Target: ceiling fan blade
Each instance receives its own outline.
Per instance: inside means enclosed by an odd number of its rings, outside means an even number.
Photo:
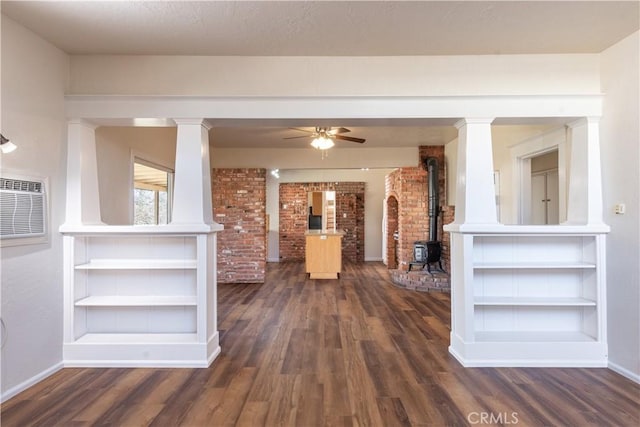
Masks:
[[[350,132],[350,129],[344,128],[345,127],[341,127],[337,128],[332,128],[331,130],[327,131],[327,133],[333,135]]]
[[[363,143],[367,140],[360,138],[350,137],[346,136],[338,135],[333,136],[337,139],[360,143]]]
[[[288,139],[292,139],[305,138],[309,138],[314,136],[312,135],[301,135],[303,136],[288,137],[282,138],[286,140]]]
[[[308,133],[314,133],[316,132],[315,129],[309,130],[310,129],[296,128],[290,128],[288,129],[300,131]]]

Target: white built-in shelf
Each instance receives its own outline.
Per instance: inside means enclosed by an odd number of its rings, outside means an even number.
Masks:
[[[79,300],[75,302],[75,306],[84,307],[134,307],[157,306],[196,306],[197,302],[195,296],[163,296],[155,295],[133,296],[119,296],[111,295],[109,296],[90,296]]]
[[[478,331],[474,334],[477,342],[509,342],[516,343],[520,342],[524,343],[531,342],[592,342],[596,339],[580,331]]]
[[[103,269],[116,270],[153,269],[196,269],[196,259],[92,259],[87,263],[76,265],[74,269],[83,270],[99,270]]]
[[[595,269],[596,267],[595,263],[575,262],[552,262],[546,261],[544,262],[476,262],[473,266],[474,269]]]
[[[571,297],[491,297],[486,296],[482,297],[476,297],[473,303],[477,306],[543,306],[575,306],[579,307],[584,306],[596,306],[596,301],[583,298]]]
[[[164,344],[168,343],[185,344],[192,344],[197,342],[197,333],[87,333],[77,339],[75,342],[79,344]]]
[[[606,288],[603,262],[606,257],[605,234],[609,227],[573,226],[558,225],[548,226],[479,226],[464,224],[458,227],[445,226],[451,233],[452,252],[460,255],[452,259],[452,303],[457,309],[451,328],[451,353],[466,366],[607,366],[605,294]]]

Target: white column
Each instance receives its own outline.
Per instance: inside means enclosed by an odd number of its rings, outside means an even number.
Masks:
[[[458,128],[458,153],[455,216],[455,224],[498,224],[497,217],[495,196],[491,126],[492,118],[470,119],[466,118],[459,121],[454,125]]]
[[[172,224],[213,224],[211,189],[211,173],[210,169],[208,127],[202,119],[175,119],[177,126],[177,136],[174,193],[173,197]]]
[[[103,224],[101,220],[95,137],[95,125],[79,119],[69,121],[68,126],[67,161],[66,212],[65,225],[90,225]]]
[[[569,175],[567,218],[566,224],[581,224],[592,225],[603,224],[602,176],[601,171],[599,137],[599,118],[588,117],[580,119],[568,125],[570,130]]]

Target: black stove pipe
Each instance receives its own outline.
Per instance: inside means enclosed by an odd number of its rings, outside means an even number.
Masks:
[[[433,242],[437,241],[437,219],[439,212],[438,175],[438,160],[434,157],[430,157],[425,160],[425,164],[428,174],[428,205],[429,227],[429,241]]]

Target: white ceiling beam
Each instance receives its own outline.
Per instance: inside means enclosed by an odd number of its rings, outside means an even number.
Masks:
[[[414,119],[418,126],[423,119],[426,125],[432,120],[450,120],[452,125],[458,119],[468,117],[486,117],[507,118],[515,122],[519,119],[601,117],[603,96],[599,94],[589,95],[577,95],[479,96],[401,97],[206,97],[180,96],[84,96],[70,95],[65,97],[67,118],[85,118],[99,125],[115,125],[120,119],[132,123],[134,118],[175,118],[204,117],[210,125],[216,126],[219,121],[234,119],[363,119],[380,121]]]

